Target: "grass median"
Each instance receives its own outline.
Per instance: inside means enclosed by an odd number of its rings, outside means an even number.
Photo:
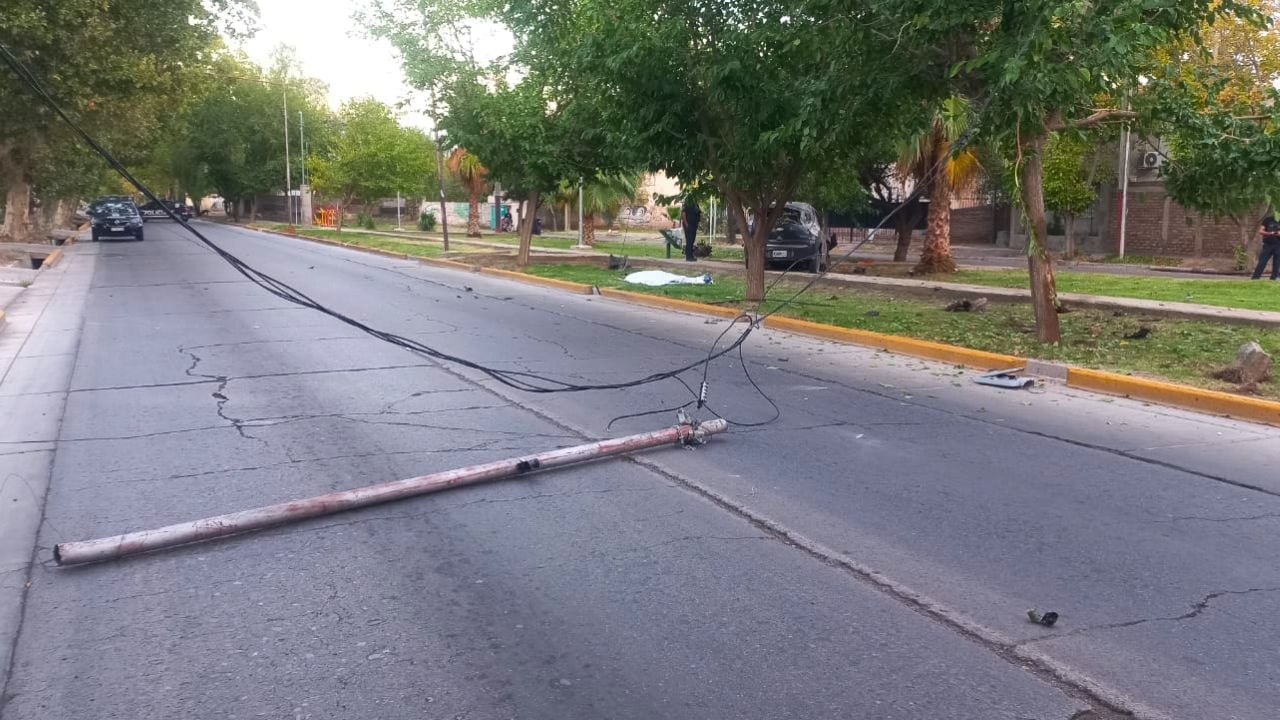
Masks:
[[[1235,387],[1208,377],[1208,373],[1230,362],[1240,345],[1254,339],[1272,354],[1280,353],[1280,330],[1082,309],[1062,316],[1063,342],[1055,346],[1043,345],[1035,338],[1033,313],[1029,305],[992,303],[982,312],[946,312],[943,303],[893,297],[882,293],[815,286],[779,314],[817,322],[935,341],[986,351],[1067,362],[1081,366],[1167,380],[1218,390],[1232,391]],[[543,264],[528,267],[529,274],[713,304],[747,308],[752,305],[743,301],[745,282],[734,276],[717,277],[712,285],[689,285],[654,288],[624,283],[625,273],[585,265]],[[767,311],[793,294],[804,282],[803,276],[784,281],[774,289],[764,307]],[[1259,395],[1280,401],[1280,381],[1262,383]],[[1145,327],[1148,334],[1140,340],[1125,337],[1139,334]]]
[[[1063,271],[1055,273],[1058,291],[1103,296],[1133,298],[1156,301],[1192,303],[1242,309],[1280,311],[1280,283],[1242,279],[1192,279]],[[948,275],[932,276],[930,280],[1009,288],[1027,288],[1029,283],[1027,271],[1022,270],[964,270]]]
[[[338,231],[326,228],[304,227],[295,227],[292,233],[299,236],[343,242],[360,246],[421,257],[433,257],[441,255],[443,251],[439,244],[428,241],[417,241],[363,233],[353,230]],[[289,226],[281,224],[263,226],[275,232],[289,233]]]

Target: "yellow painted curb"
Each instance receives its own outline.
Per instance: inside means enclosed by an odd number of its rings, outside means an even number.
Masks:
[[[565,290],[581,294],[591,294],[593,286],[579,283],[517,272],[492,268],[481,268],[479,273],[487,275],[494,275],[518,280],[523,282]]]
[[[767,327],[882,349],[903,354],[988,370],[1016,368],[1025,365],[1025,359],[1015,356],[994,353],[929,341],[871,331],[845,328],[792,318],[773,316],[766,321]]]
[[[671,309],[695,313],[716,315],[721,317],[734,318],[743,315],[741,311],[733,308],[711,305],[661,296],[626,291],[610,288],[600,288],[601,295],[621,299],[638,304],[665,309]]]
[[[54,249],[48,256],[47,255],[41,265],[41,270],[46,269],[55,265],[61,258],[63,254],[61,247]]]
[[[435,258],[423,256],[413,256],[415,259],[424,264],[478,273],[482,271],[481,266],[474,264],[470,264],[452,260]]]
[[[1129,376],[1111,372],[1071,367],[1067,371],[1067,386],[1091,391],[1123,396],[1208,413],[1280,426],[1280,402]]]

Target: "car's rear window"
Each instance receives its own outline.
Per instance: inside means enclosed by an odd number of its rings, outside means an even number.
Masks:
[[[91,208],[91,212],[97,214],[106,214],[129,215],[136,214],[136,206],[132,203],[121,201],[103,201],[105,202],[95,203]]]

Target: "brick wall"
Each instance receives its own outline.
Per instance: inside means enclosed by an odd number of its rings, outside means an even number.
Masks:
[[[990,244],[994,242],[996,229],[996,207],[989,205],[979,207],[955,208],[951,210],[951,242],[961,244]]]
[[[1197,213],[1184,208],[1168,197],[1162,184],[1131,184],[1129,194],[1129,205],[1126,229],[1126,254],[1162,256],[1231,256],[1235,245],[1242,240],[1239,225],[1231,218],[1216,219],[1210,216],[1197,217]],[[1112,219],[1111,236],[1118,240],[1121,212],[1117,211]],[[1118,192],[1114,201],[1117,210],[1123,206]],[[1197,243],[1197,222],[1199,226],[1199,242]]]

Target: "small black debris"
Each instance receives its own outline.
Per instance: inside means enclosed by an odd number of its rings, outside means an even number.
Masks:
[[[972,300],[959,300],[949,304],[944,308],[949,312],[975,312],[982,311],[988,303],[988,299],[983,297]]]
[[[1031,609],[1027,611],[1027,616],[1030,622],[1047,627],[1051,627],[1055,625],[1059,618],[1058,612],[1047,612],[1042,615],[1035,609]]]
[[[1143,326],[1136,331],[1125,335],[1123,338],[1133,340],[1144,339],[1148,337],[1152,334],[1151,327]]]
[[[212,393],[212,397],[220,401],[224,401],[228,400],[227,396],[219,392],[216,391]]]
[[[463,288],[465,292],[472,292],[473,288],[470,286],[464,286],[464,288]]]
[[[1116,310],[1112,312],[1112,316],[1115,317],[1123,317],[1127,314],[1122,310]]]
[[[868,317],[876,317],[880,316],[880,312],[876,310],[870,310],[863,314]]]
[[[1059,302],[1055,309],[1058,314],[1066,314],[1074,311],[1068,306],[1065,303]]]

